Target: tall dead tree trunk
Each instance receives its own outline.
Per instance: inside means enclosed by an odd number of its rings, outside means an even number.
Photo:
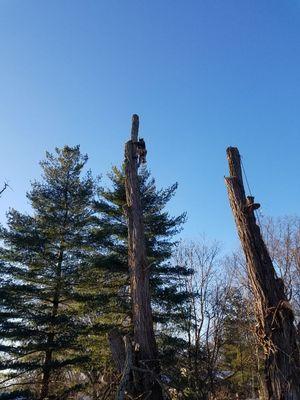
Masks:
[[[131,139],[125,145],[125,174],[126,204],[126,211],[128,223],[128,254],[130,274],[132,307],[134,332],[135,354],[136,359],[135,363],[137,367],[148,372],[138,371],[136,375],[138,376],[138,393],[148,399],[157,400],[163,399],[161,388],[156,378],[159,371],[159,366],[157,358],[157,350],[153,327],[149,282],[150,272],[146,256],[145,240],[143,218],[139,184],[138,173],[138,167],[141,162],[145,162],[146,149],[143,139],[138,140],[139,117],[133,114],[132,123]]]
[[[240,156],[237,148],[229,147],[227,153],[229,165],[230,177],[225,178],[230,204],[232,209],[240,240],[245,254],[249,279],[255,299],[255,309],[257,321],[257,336],[264,349],[265,355],[265,381],[269,400],[300,400],[300,373],[299,350],[297,343],[297,335],[294,323],[294,315],[286,296],[283,281],[277,277],[270,257],[255,218],[254,211],[260,205],[254,203],[254,198],[250,196],[246,197],[243,183]]]

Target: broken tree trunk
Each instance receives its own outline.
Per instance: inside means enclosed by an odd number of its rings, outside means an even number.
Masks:
[[[109,345],[111,350],[112,358],[118,371],[119,372],[123,372],[124,367],[125,363],[126,355],[124,338],[117,329],[112,329],[108,334]]]
[[[230,177],[225,178],[230,203],[241,243],[245,254],[249,279],[255,299],[255,309],[257,321],[257,336],[264,349],[265,357],[265,381],[268,394],[268,400],[300,400],[300,373],[299,350],[297,343],[297,335],[294,323],[294,315],[285,293],[283,281],[277,277],[270,257],[255,218],[254,210],[260,206],[254,203],[254,197],[246,197],[243,183],[240,156],[237,148],[229,147],[227,153],[229,165]]]
[[[133,368],[132,351],[132,346],[130,338],[127,334],[123,339],[124,341],[124,352],[126,355],[123,368],[122,371],[122,377],[117,392],[116,400],[124,400],[125,396],[126,389],[128,388],[128,384],[130,379],[130,372],[131,374]]]
[[[145,157],[146,153],[145,144],[142,139],[138,140],[139,117],[133,114],[132,123],[131,139],[125,145],[125,178],[126,200],[126,211],[128,223],[128,260],[130,272],[130,277],[135,350],[135,366],[148,372],[138,372],[138,388],[136,394],[141,395],[148,399],[157,400],[163,399],[161,388],[157,380],[159,372],[159,366],[157,358],[157,349],[154,335],[149,284],[150,272],[147,262],[146,254],[144,228],[139,184],[138,173],[138,167],[141,162],[145,162]]]

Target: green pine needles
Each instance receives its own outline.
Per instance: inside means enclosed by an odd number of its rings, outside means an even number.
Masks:
[[[2,391],[6,388],[30,387],[32,391],[31,396],[45,399],[51,394],[59,398],[60,390],[64,391],[68,385],[67,372],[87,359],[81,346],[79,338],[88,327],[81,315],[84,293],[81,289],[82,273],[87,269],[92,255],[98,251],[91,241],[91,232],[96,223],[92,206],[96,189],[95,184],[89,173],[81,175],[88,157],[80,155],[79,146],[72,148],[66,146],[57,150],[55,155],[47,153],[45,161],[41,162],[43,173],[43,182],[34,182],[27,196],[32,206],[32,215],[25,215],[11,209],[8,214],[8,228],[1,228],[0,236],[5,245],[1,248],[1,344],[2,356],[1,360],[2,380]]]
[[[131,331],[131,309],[127,255],[127,227],[124,209],[125,202],[124,169],[113,168],[109,176],[112,184],[110,189],[100,188],[89,172],[84,173],[87,157],[81,154],[79,147],[65,147],[48,154],[41,164],[43,174],[40,182],[34,182],[27,196],[32,208],[31,214],[23,214],[15,210],[10,210],[7,215],[7,227],[1,227],[0,234],[1,241],[0,322],[1,335],[0,348],[0,399],[13,398],[36,399],[72,399],[76,392],[88,393],[93,399],[100,399],[107,391],[106,383],[115,374],[108,345],[107,332],[116,327],[123,333]],[[162,335],[162,324],[175,325],[180,321],[179,306],[187,296],[178,290],[177,280],[187,272],[184,268],[171,265],[169,261],[176,242],[172,239],[180,232],[186,216],[171,217],[164,209],[175,193],[177,184],[163,190],[157,190],[154,180],[145,168],[141,168],[139,176],[145,227],[148,262],[151,273],[151,285],[154,314],[157,336]]]

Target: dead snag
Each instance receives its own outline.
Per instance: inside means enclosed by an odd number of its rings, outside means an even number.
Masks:
[[[130,272],[130,276],[132,307],[134,333],[135,359],[135,366],[145,370],[145,365],[150,372],[138,372],[137,394],[145,396],[143,398],[159,400],[163,398],[161,388],[155,377],[159,374],[159,366],[157,358],[157,350],[153,327],[149,282],[150,272],[147,262],[146,254],[144,228],[138,174],[138,165],[145,162],[146,152],[146,147],[143,139],[138,140],[139,117],[133,114],[132,123],[131,139],[125,145],[125,175],[126,203],[125,211],[127,215],[128,227],[128,260]]]
[[[123,372],[124,367],[125,363],[126,354],[125,349],[124,339],[120,333],[117,329],[112,329],[108,334],[109,345],[110,347],[112,358],[114,362],[116,368],[120,373]]]
[[[225,179],[230,203],[240,239],[246,259],[249,279],[255,298],[255,309],[257,321],[257,336],[263,346],[265,354],[265,382],[269,400],[300,400],[300,374],[299,351],[297,343],[293,312],[285,294],[283,282],[277,276],[270,257],[255,218],[254,211],[260,205],[254,202],[254,197],[246,197],[243,183],[240,156],[237,148],[230,147],[226,150],[229,166],[230,176]]]

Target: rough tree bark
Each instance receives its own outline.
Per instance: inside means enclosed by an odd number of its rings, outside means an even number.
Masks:
[[[150,272],[147,262],[146,254],[144,228],[138,176],[138,166],[141,161],[141,152],[138,140],[139,118],[135,113],[132,119],[132,124],[131,139],[125,145],[125,178],[126,200],[126,210],[128,225],[128,252],[130,276],[132,307],[134,334],[135,358],[135,366],[142,370],[137,372],[138,380],[138,387],[137,394],[141,395],[148,399],[157,400],[163,399],[162,391],[160,385],[155,377],[159,374],[159,365],[157,357],[157,350],[153,327],[149,282]],[[146,152],[145,148],[143,148],[142,161],[143,163]],[[143,372],[142,369],[150,372]]]
[[[246,197],[243,183],[240,156],[237,148],[230,147],[226,150],[229,164],[230,177],[225,178],[230,203],[240,239],[246,259],[249,278],[255,299],[255,309],[257,321],[256,334],[264,349],[265,355],[265,382],[269,400],[300,400],[300,373],[299,350],[297,343],[297,335],[294,323],[294,315],[285,293],[283,281],[277,277],[270,257],[255,218],[254,210],[260,206],[255,203],[252,196]]]
[[[122,372],[124,368],[126,355],[124,340],[124,339],[120,333],[117,329],[112,329],[108,334],[109,344],[112,355],[112,358],[118,371],[118,372]]]

